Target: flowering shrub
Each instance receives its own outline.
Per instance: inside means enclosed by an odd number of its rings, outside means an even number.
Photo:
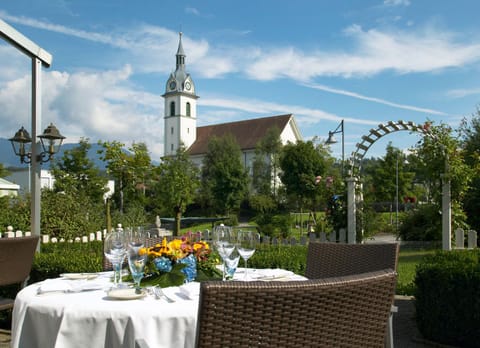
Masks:
[[[151,285],[158,285],[162,287],[175,286],[181,285],[186,281],[198,280],[199,281],[219,277],[220,275],[215,266],[218,261],[212,256],[212,251],[208,243],[204,241],[192,241],[192,234],[189,233],[179,239],[175,239],[168,242],[165,237],[161,243],[151,247],[140,249],[140,253],[147,254],[148,258],[147,264],[145,268],[145,275],[143,283]]]

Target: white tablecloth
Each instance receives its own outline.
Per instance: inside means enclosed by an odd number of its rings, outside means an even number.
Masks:
[[[75,292],[49,292],[39,293],[39,288],[43,290],[55,290],[55,284],[42,282],[30,285],[18,293],[15,302],[12,324],[12,348],[19,348],[123,348],[134,348],[136,339],[144,339],[150,347],[160,348],[165,347],[182,348],[194,347],[198,304],[199,283],[189,283],[186,288],[172,287],[164,289],[165,293],[176,300],[172,304],[163,299],[158,300],[151,296],[133,300],[111,300],[105,290],[111,285],[109,277],[102,276],[91,280],[70,280],[58,279],[57,282],[73,282]],[[305,278],[283,270],[248,270],[253,280],[301,280]],[[104,283],[104,289],[80,291],[84,282]],[[238,269],[235,279],[243,279],[243,269]]]

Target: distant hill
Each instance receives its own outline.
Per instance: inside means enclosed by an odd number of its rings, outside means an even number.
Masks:
[[[0,138],[0,163],[6,168],[20,168],[28,166],[25,164],[21,164],[18,156],[14,154],[12,146],[9,140],[4,138]],[[105,170],[105,164],[99,157],[97,153],[98,150],[102,149],[102,147],[96,143],[90,143],[91,145],[88,156],[101,171]],[[78,143],[66,143],[61,146],[60,152],[54,156],[57,159],[61,158],[66,150],[70,150],[78,146]],[[45,169],[50,169],[50,161],[41,165]],[[158,165],[159,161],[152,160],[152,165]]]
[[[25,167],[26,165],[20,163],[19,157],[14,154],[12,146],[9,140],[4,138],[0,138],[0,163],[2,163],[5,168],[10,168]],[[105,170],[105,163],[99,159],[99,155],[97,154],[97,150],[101,149],[101,146],[97,144],[91,144],[91,148],[89,152],[89,158],[92,159],[96,166],[101,170]],[[76,143],[67,143],[62,145],[59,153],[55,155],[55,158],[61,158],[65,150],[70,150],[79,145]],[[49,169],[50,167],[50,162],[42,164],[42,168]]]

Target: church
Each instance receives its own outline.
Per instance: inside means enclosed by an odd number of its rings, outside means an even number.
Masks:
[[[280,139],[283,145],[289,142],[295,143],[302,138],[293,115],[289,114],[266,117],[207,126],[197,127],[197,101],[199,97],[196,92],[194,81],[186,69],[185,60],[186,56],[182,44],[182,33],[180,32],[178,49],[176,55],[176,70],[171,73],[166,83],[165,92],[162,96],[164,100],[164,156],[173,156],[182,143],[185,146],[192,162],[200,167],[207,150],[209,141],[213,136],[221,137],[229,133],[235,138],[241,149],[244,168],[250,168],[254,157],[255,148],[258,142],[265,137],[269,129],[275,127],[280,130]]]

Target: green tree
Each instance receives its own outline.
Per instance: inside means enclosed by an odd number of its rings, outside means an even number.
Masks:
[[[244,168],[241,159],[241,150],[238,144],[232,135],[228,134],[222,137],[212,137],[208,144],[208,149],[202,164],[201,178],[202,184],[202,193],[203,201],[207,203],[216,214],[224,214],[228,215],[234,212],[238,212],[241,203],[244,199],[248,191],[248,173]]]
[[[291,201],[302,209],[307,205],[312,209],[318,194],[318,177],[323,177],[326,169],[326,162],[324,158],[311,141],[305,142],[300,141],[295,144],[291,143],[284,146],[279,160],[281,171],[280,178],[286,190],[287,195]]]
[[[394,147],[389,143],[386,148],[386,155],[382,158],[376,161],[374,165],[367,166],[365,169],[368,185],[365,185],[365,195],[369,197],[369,201],[374,202],[391,202],[392,207],[396,206],[397,191],[398,189],[398,198],[400,202],[403,197],[411,195],[412,183],[415,173],[407,171],[406,155],[399,149]]]
[[[469,124],[466,118],[462,122],[460,129],[462,136],[462,142],[465,153],[465,163],[471,168],[473,172],[472,182],[466,194],[463,202],[465,211],[467,216],[467,221],[472,229],[480,231],[480,160],[480,111],[478,108],[475,115],[473,114]]]
[[[94,201],[86,195],[76,195],[71,192],[56,192],[53,190],[42,189],[42,202],[41,219],[42,233],[50,235],[52,237],[64,238],[66,240],[74,239],[76,237],[87,236],[91,233],[100,230],[102,225],[104,225],[104,212],[102,200]]]
[[[66,150],[61,158],[53,162],[51,167],[52,173],[55,178],[54,187],[54,191],[67,193],[69,194],[86,196],[94,202],[102,202],[104,193],[106,192],[106,187],[107,181],[106,177],[102,176],[100,170],[88,156],[91,145],[87,139],[82,138],[77,146],[70,150]]]
[[[0,165],[0,178],[3,178],[9,175],[10,173],[4,166],[1,162]]]
[[[255,154],[252,165],[252,186],[256,193],[270,196],[276,199],[278,187],[279,159],[282,147],[282,144],[280,138],[280,132],[278,128],[275,127],[268,130],[265,137],[259,141],[255,150]]]
[[[115,182],[115,195],[118,205],[118,209],[121,215],[125,212],[125,202],[131,201],[133,206],[137,205],[135,201],[145,203],[145,183],[150,174],[151,166],[151,161],[147,147],[144,143],[135,143],[126,151],[124,148],[124,144],[117,141],[105,142],[98,142],[103,147],[98,152],[102,160],[106,162],[107,174],[114,178]]]
[[[430,193],[432,203],[436,205],[439,210],[441,209],[442,189],[442,179],[446,179],[450,181],[451,185],[451,193],[452,211],[454,228],[460,227],[466,228],[462,204],[473,177],[473,170],[465,161],[465,151],[462,149],[459,137],[453,137],[453,130],[449,126],[442,124],[435,126],[432,124],[427,124],[428,132],[414,149],[417,156],[416,171],[418,176],[424,180]]]
[[[178,235],[180,230],[181,220],[182,215],[186,210],[187,206],[193,202],[199,186],[199,170],[190,160],[185,148],[182,145],[177,151],[176,156],[162,157],[162,162],[158,167],[154,169],[154,173],[156,184],[154,190],[156,198],[161,205],[169,212],[173,212],[175,219],[174,235]]]

